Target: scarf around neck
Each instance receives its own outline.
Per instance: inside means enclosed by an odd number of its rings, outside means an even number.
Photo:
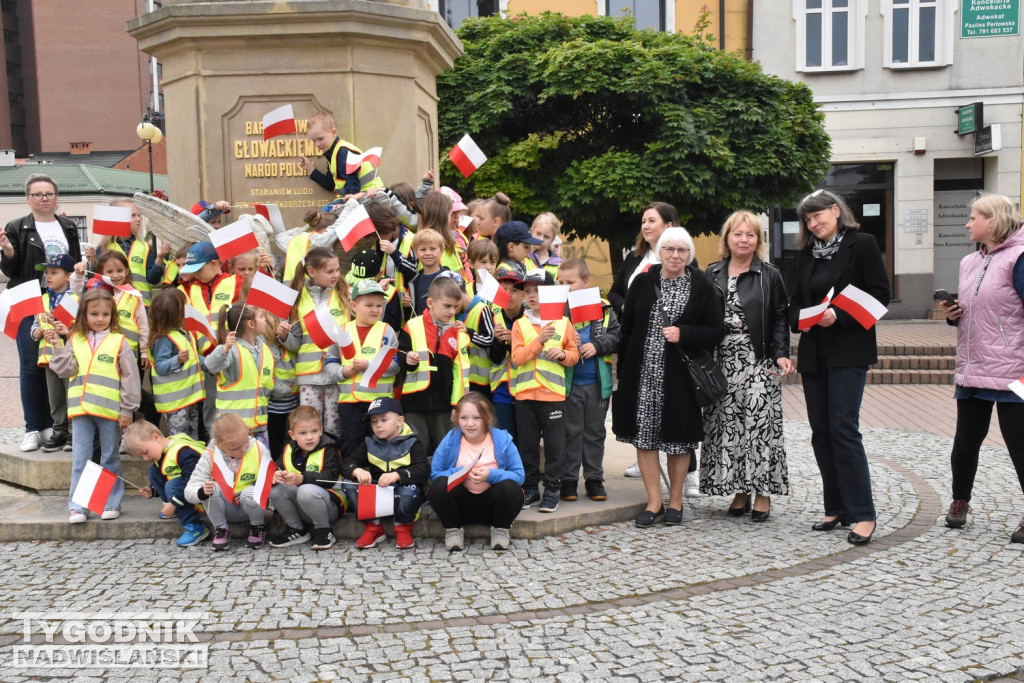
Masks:
[[[812,256],[816,259],[830,260],[833,255],[839,249],[841,241],[845,233],[845,229],[841,229],[826,243],[815,236],[812,247]]]

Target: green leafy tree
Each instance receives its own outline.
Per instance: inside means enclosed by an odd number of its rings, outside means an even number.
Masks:
[[[490,159],[466,181],[446,157],[440,170],[445,180],[470,196],[487,197],[500,190],[511,196],[516,217],[552,210],[579,236],[596,235],[619,247],[627,245],[637,236],[641,207],[654,200],[671,202],[694,233],[715,232],[723,216],[736,209],[764,210],[777,203],[790,204],[814,187],[829,169],[830,146],[821,115],[807,86],[762,73],[760,66],[714,48],[701,25],[693,36],[635,30],[630,20],[605,17],[567,17],[550,12],[537,16],[495,17],[466,21],[458,33],[466,49],[452,69],[438,78],[440,140],[446,151],[468,132]]]

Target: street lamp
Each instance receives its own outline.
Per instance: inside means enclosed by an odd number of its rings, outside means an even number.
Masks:
[[[142,121],[137,128],[137,133],[138,137],[147,142],[149,157],[150,193],[152,195],[154,191],[154,181],[153,162],[152,145],[161,141],[163,137],[162,131],[155,125],[151,121],[151,116],[148,112],[143,115]]]

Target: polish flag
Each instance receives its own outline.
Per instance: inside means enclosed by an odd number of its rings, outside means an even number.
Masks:
[[[539,309],[539,317],[542,321],[542,323],[556,321],[564,317],[566,306],[568,301],[569,289],[569,285],[546,285],[538,287]]]
[[[297,127],[293,111],[292,105],[288,104],[278,108],[263,116],[263,138],[265,141],[281,135],[296,133]]]
[[[85,467],[81,474],[70,502],[78,506],[86,508],[96,514],[101,515],[104,511],[106,503],[113,488],[117,481],[117,475],[113,472],[104,468],[90,460],[86,462]]]
[[[60,303],[53,309],[52,316],[69,328],[74,324],[74,320],[78,313],[79,307],[78,301],[71,294],[67,294],[61,298]]]
[[[461,215],[458,219],[458,226],[463,230],[471,225],[473,221],[473,217],[468,215]]]
[[[340,331],[336,321],[330,312],[329,302],[325,301],[306,314],[301,320],[312,341],[321,349],[327,349],[335,344]]]
[[[359,239],[376,232],[376,228],[369,216],[365,207],[361,204],[348,214],[344,221],[335,228],[339,240],[344,250],[349,251]]]
[[[93,205],[93,234],[125,238],[131,234],[131,228],[132,214],[131,207],[120,206]]]
[[[1012,381],[1007,387],[1024,400],[1024,377]]]
[[[218,484],[223,494],[225,501],[232,503],[235,499],[234,487],[236,478],[236,474],[232,472],[225,455],[217,446],[212,447],[211,457],[212,465],[211,472],[214,482]]]
[[[467,178],[486,162],[487,158],[470,136],[466,134],[449,153],[448,156],[461,173]]]
[[[366,369],[362,374],[361,378],[358,383],[360,387],[371,390],[376,390],[379,381],[390,366],[394,359],[397,353],[397,349],[389,346],[383,346],[369,363]]]
[[[594,287],[586,289],[568,292],[568,300],[572,323],[580,323],[599,320],[603,319],[603,305],[601,299],[599,287]]]
[[[15,340],[22,319],[45,312],[42,300],[39,280],[31,280],[13,288],[7,289],[0,295],[0,323],[3,327],[3,333]]]
[[[259,243],[249,221],[243,218],[212,232],[209,239],[213,244],[220,259],[226,261],[234,257],[258,248]]]
[[[448,477],[447,486],[447,491],[450,491],[462,483],[468,476],[470,472],[477,464],[481,458],[485,449],[481,449],[477,456],[467,465],[457,470]]]
[[[348,152],[346,159],[346,172],[349,174],[355,173],[361,166],[364,162],[369,162],[374,168],[378,168],[381,160],[382,147],[374,147],[367,150],[361,155]]]
[[[217,335],[213,328],[209,318],[191,305],[185,304],[185,312],[184,325],[186,329],[197,337],[206,337],[212,341],[216,341]]]
[[[273,483],[273,479],[275,472],[279,469],[268,455],[261,454],[259,473],[256,482],[253,484],[254,488],[253,496],[263,509],[267,509],[269,497]]]
[[[257,271],[254,277],[246,299],[246,303],[269,311],[279,318],[287,319],[298,296],[299,292],[261,272]]]
[[[849,285],[833,299],[832,305],[849,314],[866,329],[870,329],[880,319],[887,313],[887,308],[883,304],[866,292],[851,284]]]
[[[357,518],[360,521],[366,521],[394,515],[394,487],[390,486],[383,487],[374,484],[358,486]]]
[[[345,327],[340,327],[336,339],[338,345],[342,356],[347,360],[350,360],[354,358],[356,354],[356,348],[352,338],[347,328]]]
[[[272,225],[275,235],[286,231],[286,227],[278,204],[254,204],[253,207],[256,213],[264,217]]]
[[[479,281],[476,287],[476,293],[484,300],[505,309],[510,304],[510,297],[508,293],[494,277],[489,272],[484,269],[477,270]]]
[[[820,305],[800,309],[799,316],[798,329],[802,332],[809,330],[821,321],[830,304],[834,289],[830,289]]]
[[[115,290],[137,296],[141,297],[141,293],[129,285],[125,284],[117,285],[113,281],[109,276],[101,275],[94,273],[92,278],[86,283],[86,289],[91,289],[101,283],[105,284]]]

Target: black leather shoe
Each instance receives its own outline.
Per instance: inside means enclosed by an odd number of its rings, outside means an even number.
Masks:
[[[835,527],[840,525],[844,527],[850,526],[850,523],[841,514],[833,520],[827,521],[823,520],[812,525],[812,531],[827,532],[832,531]]]
[[[855,545],[865,545],[870,542],[877,527],[877,522],[875,525],[867,536],[863,536],[851,530],[848,535],[847,539],[850,544]]]
[[[659,511],[655,512],[645,510],[635,519],[635,526],[639,528],[649,528],[653,526],[657,520],[664,517],[665,513],[665,508],[663,504]]]
[[[768,520],[770,516],[770,509],[765,511],[753,510],[751,512],[751,518],[753,522],[764,522]]]
[[[730,506],[727,510],[727,514],[731,517],[741,517],[745,514],[751,511],[751,500],[749,494],[743,507],[734,507]]]

